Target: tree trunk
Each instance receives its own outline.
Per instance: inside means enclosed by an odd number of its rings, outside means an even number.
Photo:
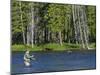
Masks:
[[[81,17],[80,14],[80,8],[81,10],[80,6],[77,6],[78,12],[78,20],[80,33],[80,37],[82,45],[83,50],[85,47],[83,36],[84,36],[82,30],[84,29],[82,29],[80,17]]]
[[[76,13],[75,12],[76,8],[75,10],[75,5],[72,5],[72,9],[73,17],[73,22],[75,34],[75,40],[77,45],[78,43],[77,36],[77,32],[75,20],[76,19],[75,16]]]
[[[21,0],[20,3],[20,8],[21,20],[22,30],[23,42],[25,46],[26,41],[25,40],[25,34],[24,30],[23,21],[22,11],[21,6],[22,8],[21,4]]]
[[[68,36],[68,42],[70,45],[71,37],[71,32],[70,21],[70,15],[68,15],[68,23],[69,21],[68,26],[69,33]]]
[[[28,47],[30,43],[29,42],[29,29],[27,25],[27,45]]]
[[[59,33],[59,42],[62,47],[62,41],[61,30]]]
[[[48,28],[48,36],[47,39],[48,37],[48,42],[50,42],[50,30]]]
[[[87,20],[86,16],[85,7],[83,5],[83,9],[81,13],[82,13],[82,18],[83,22],[82,20],[83,24],[83,30],[84,36],[85,46],[88,50],[89,46],[88,48],[88,31]]]
[[[34,12],[33,3],[31,3],[31,20],[32,18],[31,23],[31,39],[32,49],[33,47],[34,43],[33,45],[34,35]]]

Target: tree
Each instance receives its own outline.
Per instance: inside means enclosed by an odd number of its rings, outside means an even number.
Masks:
[[[62,47],[63,43],[71,44],[76,43],[76,44],[80,44],[82,48],[88,48],[88,44],[91,43],[95,43],[96,41],[96,8],[93,6],[74,5],[66,4],[68,5],[62,4],[46,3],[32,2],[20,1],[12,0],[11,4],[12,8],[11,11],[12,31],[12,44],[26,44],[29,46],[30,44],[33,49],[34,45],[38,45],[52,43],[60,44]]]
[[[48,28],[52,30],[50,31],[54,32],[52,33],[57,32],[59,36],[58,35],[59,38],[59,42],[61,46],[62,44],[62,32],[64,29],[64,12],[63,7],[64,9],[63,5],[54,4],[50,4],[48,10],[48,17],[49,21]]]
[[[30,20],[32,20],[31,27],[31,37],[32,35],[31,39],[32,47],[33,49],[33,41],[34,37],[33,39],[34,33],[34,26],[35,28],[34,23],[34,12],[33,3],[31,3],[31,12],[32,16],[31,14],[32,19]]]
[[[90,44],[92,42],[96,42],[96,7],[94,6],[87,6],[86,9],[87,13],[86,17],[87,15],[89,29],[89,38]]]
[[[77,40],[81,42],[82,46],[82,48],[88,48],[88,32],[87,19],[85,10],[85,6],[81,6],[77,5],[76,7],[76,5],[72,5],[73,10],[72,8],[73,14],[73,19],[75,31],[76,40],[77,42]],[[79,38],[79,39],[78,40],[78,38]]]
[[[23,23],[23,18],[22,11],[21,6],[22,8],[21,4],[21,0],[19,3],[20,7],[20,11],[21,21],[22,28],[21,26],[22,30],[23,40],[24,45],[26,43],[25,39],[25,35]]]

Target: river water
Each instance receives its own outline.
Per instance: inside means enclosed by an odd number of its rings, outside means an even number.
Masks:
[[[30,67],[26,67],[24,64],[23,57],[25,52],[12,52],[11,59],[11,73],[14,74],[19,74],[32,73],[47,72],[63,71],[81,70],[94,69],[96,68],[96,54],[95,50],[89,50],[85,51],[87,50],[75,51],[75,50],[71,52],[66,51],[60,52],[61,51],[55,52],[31,52],[30,54],[35,56],[36,60],[32,61],[31,60],[31,65]]]

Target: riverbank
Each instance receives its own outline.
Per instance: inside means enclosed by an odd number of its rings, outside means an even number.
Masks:
[[[78,50],[82,49],[80,46],[80,44],[73,44],[63,43],[63,45],[62,46],[58,44],[53,43],[49,43],[49,44],[35,45],[34,46],[32,49],[31,45],[27,47],[23,45],[20,45],[16,44],[11,46],[11,50],[14,51],[26,51],[28,49],[31,51],[60,51],[71,50],[75,49],[73,50]],[[97,48],[96,47],[95,43],[93,43],[89,44],[90,51],[92,49],[93,49]]]

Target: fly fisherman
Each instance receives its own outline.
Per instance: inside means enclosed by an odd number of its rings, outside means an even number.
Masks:
[[[25,66],[30,66],[30,64],[31,60],[35,60],[34,56],[29,54],[29,52],[31,51],[27,50],[24,55],[24,62]]]

